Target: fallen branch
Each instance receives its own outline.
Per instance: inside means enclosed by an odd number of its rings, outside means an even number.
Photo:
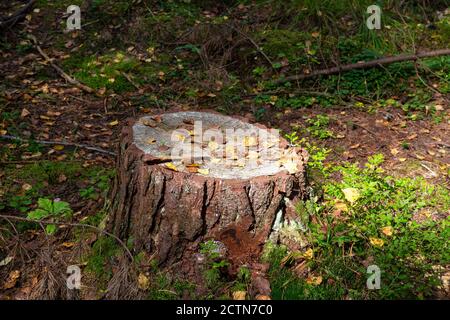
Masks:
[[[56,141],[36,140],[32,140],[33,141],[40,144],[49,145],[58,145],[71,146],[85,149],[105,154],[113,156],[116,156],[116,153],[110,151],[95,147],[84,144],[81,144],[63,141]],[[25,142],[29,142],[30,140],[21,138],[19,137],[8,135],[0,135],[0,139],[14,140],[17,141]]]
[[[141,89],[139,85],[135,82],[133,80],[131,77],[131,76],[124,72],[121,72],[121,73],[125,78],[128,82],[129,82],[138,90],[140,90]]]
[[[301,80],[314,77],[321,75],[328,75],[335,74],[356,69],[364,69],[378,66],[391,64],[396,62],[411,61],[415,61],[422,58],[441,56],[446,55],[450,55],[450,49],[441,49],[439,50],[422,52],[415,54],[407,54],[382,58],[369,61],[365,62],[361,62],[343,65],[325,69],[315,71],[309,74],[302,74],[290,76],[280,79],[276,80],[275,83],[281,83],[289,81]]]
[[[10,16],[5,18],[0,18],[0,29],[2,29],[6,27],[11,27],[16,24],[19,20],[23,19],[26,15],[32,8],[36,1],[37,0],[30,0],[25,6],[17,11],[17,12]]]
[[[68,82],[73,85],[74,85],[80,89],[89,93],[96,93],[96,91],[75,79],[70,76],[62,70],[59,66],[55,64],[51,58],[45,53],[39,45],[37,39],[33,35],[29,35],[29,37],[32,41],[40,54],[45,60],[47,62],[53,67],[58,74]]]
[[[30,219],[28,218],[9,215],[0,215],[0,218],[7,220],[14,220],[21,221],[32,222],[45,225],[48,225],[52,224],[62,226],[67,226],[87,228],[95,230],[100,233],[104,234],[113,238],[122,246],[132,262],[133,260],[133,256],[128,248],[124,242],[119,238],[113,234],[106,231],[95,226],[87,224],[75,223],[70,223],[49,221],[45,221]]]

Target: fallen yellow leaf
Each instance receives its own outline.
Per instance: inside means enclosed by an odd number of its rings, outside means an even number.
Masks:
[[[304,252],[306,253],[303,253],[303,257],[306,259],[310,259],[309,260],[313,259],[314,255],[313,249],[311,248],[309,248],[309,249]]]
[[[290,174],[294,174],[298,172],[297,162],[293,160],[289,160],[282,163],[285,169],[286,168]]]
[[[178,141],[183,142],[185,141],[186,137],[184,135],[180,134],[175,134],[175,137]]]
[[[178,169],[176,165],[171,162],[167,163],[164,165],[171,170],[176,171],[178,171]]]
[[[341,189],[344,194],[346,200],[352,204],[354,203],[360,198],[360,194],[358,189],[350,187],[350,188]]]
[[[119,124],[119,121],[117,120],[115,120],[111,122],[110,121],[109,126],[115,126]]]
[[[370,240],[370,244],[376,247],[381,247],[379,248],[383,247],[384,243],[385,242],[381,239],[373,237],[370,237],[369,240]]]
[[[209,141],[208,146],[208,148],[212,151],[216,150],[218,147],[218,143],[214,141]]]
[[[317,286],[321,284],[323,279],[322,276],[309,276],[306,281],[309,285],[312,285]]]
[[[395,156],[399,153],[398,149],[394,148],[392,148],[391,150],[390,148],[390,153],[394,156]]]
[[[393,227],[391,226],[388,226],[384,227],[381,229],[382,233],[386,235],[387,236],[392,236],[393,232]]]
[[[205,168],[206,169],[198,169],[197,172],[203,175],[208,175],[209,173],[209,169]]]
[[[150,285],[150,281],[148,277],[142,273],[140,273],[138,277],[138,285],[141,290],[146,290],[148,289]]]
[[[245,136],[243,140],[243,143],[245,147],[256,146],[257,144],[257,138],[253,136]]]
[[[339,199],[336,199],[334,205],[335,209],[340,210],[344,212],[348,211],[348,209],[347,204],[343,201]]]

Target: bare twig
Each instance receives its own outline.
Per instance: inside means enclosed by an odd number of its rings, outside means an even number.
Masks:
[[[10,215],[0,215],[0,218],[4,219],[8,221],[8,219],[13,220],[31,222],[47,225],[54,224],[54,225],[67,226],[86,228],[92,229],[98,232],[113,238],[122,246],[132,262],[133,260],[133,256],[128,248],[124,242],[119,238],[115,235],[97,227],[92,225],[86,224],[62,222],[46,221],[36,220],[23,217],[14,216]]]
[[[95,147],[84,144],[81,144],[63,141],[56,141],[36,140],[32,140],[33,141],[40,144],[49,145],[58,145],[71,146],[85,149],[105,154],[113,156],[116,156],[116,153],[110,151]],[[0,135],[0,139],[14,140],[17,141],[25,142],[29,142],[30,140],[21,138],[19,137],[8,135]]]
[[[58,74],[68,82],[73,85],[77,86],[80,89],[86,92],[91,93],[96,93],[96,91],[75,79],[70,76],[66,73],[60,67],[54,63],[52,59],[45,53],[39,45],[37,40],[36,37],[30,34],[29,37],[32,41],[40,54],[45,60],[47,62],[53,67]]]
[[[376,138],[377,136],[377,134],[372,131],[368,129],[364,126],[355,122],[352,122],[352,125],[354,125],[366,131],[372,135]]]
[[[309,74],[302,74],[290,76],[280,79],[276,80],[275,83],[279,83],[296,80],[300,80],[318,76],[321,75],[328,75],[335,74],[356,69],[362,69],[380,66],[390,64],[397,62],[410,61],[415,61],[422,58],[433,57],[445,55],[450,55],[450,49],[441,49],[439,50],[422,52],[415,54],[407,54],[382,58],[364,62],[348,64],[320,70],[315,71]]]
[[[3,165],[10,165],[17,164],[15,165],[28,164],[33,164],[38,162],[42,162],[42,160],[16,160],[12,161],[0,161],[0,164]],[[82,162],[82,160],[74,160],[70,159],[72,160],[61,160],[57,162],[70,162],[68,163],[75,162]]]
[[[270,58],[266,55],[262,48],[249,36],[241,30],[237,28],[230,24],[227,24],[230,28],[234,30],[249,41],[257,50],[267,61],[270,65],[272,69],[274,69],[274,65]]]

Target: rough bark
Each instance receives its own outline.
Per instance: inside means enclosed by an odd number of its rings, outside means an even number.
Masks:
[[[285,199],[290,198],[289,204],[304,196],[305,188],[305,166],[307,159],[307,153],[298,147],[294,150],[299,157],[298,169],[293,175],[281,168],[275,173],[250,177],[245,179],[234,178],[222,179],[217,174],[203,175],[194,172],[176,171],[170,169],[164,164],[165,159],[143,150],[132,127],[141,120],[130,122],[123,130],[117,160],[117,174],[111,194],[112,206],[108,222],[108,230],[122,239],[132,238],[135,252],[143,250],[155,255],[161,265],[167,265],[198,252],[198,244],[208,239],[213,239],[221,242],[225,245],[228,257],[233,263],[240,264],[257,259],[263,244],[268,239],[277,216],[285,207]],[[189,115],[196,114],[196,116],[232,118],[206,113],[185,113]],[[289,149],[285,140],[281,141],[282,148]],[[175,114],[167,114],[158,117],[167,118]],[[263,126],[258,126],[259,130],[264,130]]]

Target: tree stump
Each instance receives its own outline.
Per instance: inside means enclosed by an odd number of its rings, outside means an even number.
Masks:
[[[234,263],[241,264],[257,259],[263,245],[280,219],[292,213],[292,204],[305,195],[305,169],[307,154],[304,149],[289,146],[286,140],[278,136],[278,132],[256,124],[250,124],[244,120],[215,113],[199,112],[175,112],[132,120],[123,128],[117,161],[117,174],[111,194],[111,209],[108,219],[107,229],[123,239],[131,239],[136,253],[144,250],[157,258],[160,265],[167,265],[198,252],[198,244],[211,238],[221,242],[227,250],[227,258]]]

